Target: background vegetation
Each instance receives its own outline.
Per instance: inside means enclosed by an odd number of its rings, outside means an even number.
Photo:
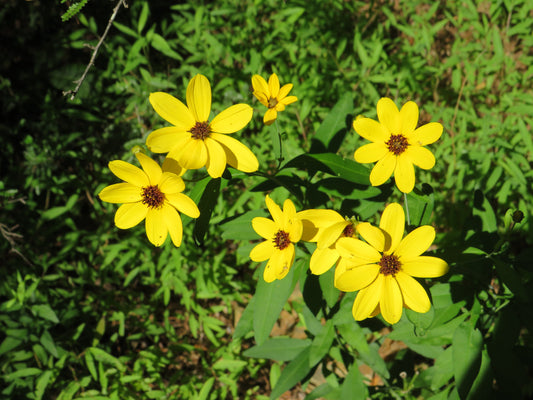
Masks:
[[[64,23],[61,18],[73,3],[6,0],[0,10],[1,53],[0,68],[0,231],[0,328],[0,399],[65,399],[267,398],[346,399],[346,393],[373,398],[527,398],[532,396],[532,283],[533,121],[533,5],[528,1],[445,2],[260,0],[236,1],[129,2],[121,8],[88,76],[74,100],[64,94],[82,74],[116,4],[92,0]],[[446,133],[432,148],[438,164],[430,171],[417,170],[418,194],[412,199],[434,208],[428,222],[437,227],[438,254],[451,264],[451,271],[431,288],[434,306],[429,320],[405,318],[391,329],[381,320],[326,322],[326,312],[333,310],[336,298],[317,309],[303,293],[305,285],[321,286],[318,279],[302,277],[299,286],[282,288],[288,299],[271,305],[279,319],[270,335],[252,329],[250,299],[261,287],[261,266],[250,262],[250,211],[264,209],[264,190],[272,188],[253,176],[224,179],[205,233],[188,220],[182,248],[150,246],[142,228],[120,231],[112,224],[115,206],[101,203],[95,195],[105,186],[116,181],[106,166],[111,159],[133,160],[132,147],[144,145],[146,135],[163,124],[148,102],[149,92],[166,91],[183,100],[187,83],[196,72],[208,76],[213,86],[214,111],[242,101],[258,108],[250,126],[239,135],[257,155],[264,170],[275,168],[268,131],[261,123],[263,109],[251,94],[251,76],[257,72],[265,78],[276,71],[282,83],[292,82],[299,100],[280,115],[286,161],[306,152],[332,152],[349,159],[362,141],[349,126],[358,113],[374,118],[377,99],[388,95],[399,105],[413,99],[421,108],[421,123],[441,121]],[[322,204],[376,223],[386,201],[395,200],[391,185],[375,192],[359,187],[345,194],[334,180],[310,186],[302,183],[301,170],[280,172],[287,187],[306,192],[309,204]],[[187,185],[198,202],[208,181]],[[290,195],[282,186],[273,192],[277,200]],[[520,209],[526,218],[514,224],[511,214]],[[306,277],[307,264],[302,261],[294,267]],[[314,363],[299,356],[310,347]],[[350,304],[350,293],[337,305]],[[452,349],[466,349],[462,357]]]

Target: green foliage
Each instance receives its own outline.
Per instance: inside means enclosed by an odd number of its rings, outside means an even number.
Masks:
[[[121,9],[77,97],[72,102],[62,96],[82,74],[113,10],[106,3],[82,1],[52,5],[10,0],[0,10],[4,56],[0,65],[2,147],[0,151],[0,246],[3,276],[0,287],[0,399],[111,399],[224,398],[257,399],[280,398],[288,389],[293,397],[318,398],[426,399],[531,398],[532,261],[533,227],[531,223],[533,142],[530,134],[533,123],[531,7],[530,1],[466,2],[327,2],[293,0],[282,3],[268,0],[167,3],[136,1]],[[438,237],[430,254],[445,259],[452,267],[445,277],[423,281],[431,296],[432,309],[423,315],[408,310],[392,328],[379,317],[355,323],[351,312],[355,293],[341,294],[333,285],[333,271],[318,277],[308,273],[310,247],[300,247],[288,277],[268,285],[261,279],[264,266],[249,262],[249,253],[258,237],[250,225],[255,216],[267,216],[263,195],[268,191],[277,203],[291,197],[298,208],[332,208],[345,215],[376,223],[387,202],[403,201],[391,182],[376,188],[369,185],[369,168],[352,160],[355,149],[367,142],[354,133],[351,121],[361,114],[375,119],[375,104],[382,95],[393,98],[398,106],[411,99],[421,106],[420,122],[441,121],[446,133],[430,147],[438,162],[430,171],[418,169],[416,189],[407,196],[411,230],[420,225],[435,225]],[[116,206],[100,202],[96,193],[115,181],[106,165],[115,158],[134,163],[132,148],[144,145],[148,133],[165,125],[148,103],[149,93],[162,90],[184,100],[187,83],[196,72],[208,76],[213,86],[213,113],[241,101],[257,108],[249,127],[236,134],[259,157],[261,174],[245,174],[229,167],[221,179],[206,178],[202,171],[186,176],[186,192],[203,211],[198,220],[185,217],[183,246],[152,248],[141,226],[123,232],[113,225]],[[266,76],[275,71],[283,83],[293,82],[298,101],[279,114],[282,148],[275,150],[276,126],[262,126],[263,107],[250,94],[252,74]],[[525,215],[523,219],[512,219],[517,210]]]

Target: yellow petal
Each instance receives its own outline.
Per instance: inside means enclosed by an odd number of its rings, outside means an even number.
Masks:
[[[399,133],[407,137],[411,135],[414,131],[418,123],[419,115],[419,110],[417,104],[412,101],[409,101],[403,105],[400,111],[400,115],[401,129]]]
[[[255,232],[264,238],[271,242],[272,242],[275,235],[279,229],[275,223],[275,222],[267,218],[261,217],[256,217],[252,219],[252,226]]]
[[[147,206],[139,202],[136,203],[130,203],[124,204],[119,207],[115,215],[115,225],[120,229],[128,229],[135,226],[139,223],[146,217],[148,210]]]
[[[182,131],[186,131],[193,127],[195,123],[194,117],[190,111],[180,100],[169,94],[161,92],[150,93],[149,100],[157,114],[180,130]]]
[[[356,267],[348,270],[338,277],[335,283],[335,287],[344,292],[351,292],[363,289],[369,285],[375,280],[379,273],[379,266],[376,264],[369,264]]]
[[[342,257],[347,258],[349,263],[356,263],[354,266],[374,263],[378,263],[381,259],[381,254],[374,248],[370,245],[358,239],[352,238],[340,238],[336,244],[336,249]]]
[[[353,123],[353,127],[356,132],[362,137],[372,142],[379,143],[384,143],[388,141],[390,137],[390,133],[387,129],[386,126],[372,119],[363,117],[361,118],[357,118]]]
[[[142,189],[129,183],[118,183],[105,187],[98,195],[102,201],[110,203],[129,203],[140,202],[142,199]]]
[[[390,177],[395,169],[397,157],[391,152],[387,152],[385,156],[376,163],[372,170],[370,174],[370,181],[373,186],[378,186],[386,182]]]
[[[414,277],[429,278],[433,278],[440,277],[447,273],[449,268],[447,263],[443,260],[439,258],[435,257],[427,256],[420,256],[413,259],[406,261],[402,260],[402,271]]]
[[[398,135],[397,134],[401,134],[400,113],[397,107],[393,101],[389,98],[381,98],[377,104],[377,111],[379,122],[384,125],[387,129],[389,133]]]
[[[268,108],[269,107],[268,100],[268,94],[261,92],[254,91],[253,93],[256,98],[265,106]]]
[[[413,164],[425,170],[430,169],[435,165],[435,158],[431,151],[426,148],[416,145],[412,145],[407,147],[405,154]]]
[[[222,146],[216,141],[210,138],[206,138],[204,142],[207,148],[208,156],[206,166],[207,171],[212,178],[216,178],[221,177],[225,169],[226,165],[226,154]]]
[[[339,253],[333,248],[329,248],[321,249],[317,248],[313,253],[310,260],[310,269],[313,274],[317,275],[321,275],[327,271],[338,261],[339,257]]]
[[[166,157],[162,165],[162,171],[165,172],[170,172],[180,177],[186,172],[186,169],[182,168],[176,160],[168,157]]]
[[[165,222],[164,218],[163,207],[158,209],[149,209],[147,214],[145,223],[146,233],[148,238],[151,243],[158,247],[162,245],[165,241],[167,237],[168,233],[168,229]]]
[[[259,262],[264,261],[270,258],[274,252],[275,248],[273,244],[272,240],[267,240],[260,243],[254,247],[251,251],[249,256],[252,261]]]
[[[318,241],[319,229],[329,226],[336,222],[340,222],[344,221],[344,218],[334,210],[318,209],[309,209],[297,213],[297,217],[302,221],[303,227],[303,231],[301,240],[306,241],[313,242]]]
[[[276,278],[279,279],[283,279],[288,273],[294,261],[295,251],[294,245],[290,244],[287,248],[282,251],[281,250],[282,256],[282,265],[280,265],[277,274]]]
[[[405,227],[405,215],[402,206],[397,203],[392,203],[387,206],[382,214],[379,227],[389,235],[386,235],[385,253],[390,254],[395,251],[396,248],[402,239]]]
[[[176,247],[180,247],[182,241],[183,231],[182,225],[182,221],[180,216],[174,207],[167,205],[162,206],[163,217],[167,228],[173,243]]]
[[[377,142],[364,145],[357,149],[354,154],[354,158],[357,162],[362,163],[372,163],[377,161],[385,157],[389,152],[387,147],[384,142]]]
[[[277,118],[277,110],[274,108],[269,108],[266,112],[264,116],[263,121],[265,125],[270,125],[274,123],[274,122]]]
[[[336,222],[329,226],[321,230],[321,232],[318,236],[317,245],[319,249],[324,249],[329,247],[335,243],[341,236],[344,230],[347,226],[352,223],[348,221],[344,220],[342,221]]]
[[[358,321],[370,317],[376,308],[380,300],[382,293],[384,280],[383,275],[379,274],[373,283],[359,291],[353,305],[352,312],[354,319]]]
[[[175,208],[180,212],[192,218],[199,218],[200,212],[197,206],[191,198],[186,195],[182,193],[170,193],[165,195],[167,202]]]
[[[383,290],[380,302],[380,306],[383,317],[388,323],[393,324],[397,323],[400,319],[403,311],[403,298],[398,283],[394,277],[389,275],[384,277]]]
[[[160,182],[162,174],[161,168],[157,162],[152,159],[148,156],[138,151],[135,155],[140,163],[142,167],[149,179],[151,185],[156,185]]]
[[[271,97],[276,98],[277,98],[280,90],[280,85],[279,80],[276,74],[274,72],[270,77],[268,83],[269,90],[270,94]]]
[[[365,222],[357,224],[357,231],[366,242],[370,244],[372,247],[380,252],[384,251],[386,239],[384,232],[379,228],[372,226],[369,222]]]
[[[397,186],[400,191],[404,193],[409,193],[413,190],[415,183],[415,174],[413,164],[409,157],[404,153],[397,157],[397,161],[396,166],[394,172],[394,178]]]
[[[149,186],[150,183],[148,177],[144,171],[139,168],[128,163],[120,160],[115,160],[108,163],[108,165],[110,170],[119,178],[131,184],[136,186],[141,187]]]
[[[412,142],[417,144],[421,146],[427,145],[433,143],[438,140],[441,136],[443,131],[443,127],[440,123],[432,122],[417,128],[411,138]]]
[[[206,122],[208,121],[211,109],[211,88],[208,80],[204,75],[198,74],[192,78],[188,85],[186,94],[187,104],[196,122]]]
[[[258,92],[258,94],[264,95],[267,99],[271,96],[270,95],[267,82],[266,81],[262,76],[256,74],[252,76],[252,85],[254,92]]]
[[[163,172],[159,186],[160,190],[166,195],[166,194],[182,192],[186,188],[182,178],[173,173],[169,172]]]
[[[255,155],[243,144],[234,138],[224,134],[212,133],[211,138],[221,144],[225,150],[227,162],[228,164],[237,169],[244,172],[253,172],[257,171],[259,164]]]
[[[416,312],[425,313],[431,308],[431,303],[425,290],[420,283],[407,274],[400,271],[396,275],[396,279],[400,287],[404,303],[407,307]]]
[[[250,121],[253,115],[253,108],[246,104],[237,104],[228,108],[217,115],[210,124],[211,131],[217,133],[228,134],[236,132],[245,127]]]
[[[197,139],[190,139],[184,144],[183,148],[180,152],[178,161],[183,168],[190,169],[198,169],[204,166],[207,162],[207,149],[205,144],[203,140]]]
[[[295,207],[293,203],[290,199],[285,199],[283,206],[283,222],[281,227],[284,231],[288,232],[291,242],[295,243],[299,241],[301,237],[302,233],[302,224],[299,218],[298,219]]]
[[[270,213],[273,218],[273,219],[276,224],[276,226],[281,227],[283,223],[283,217],[284,219],[283,213],[280,207],[271,199],[269,195],[266,195],[265,200],[265,202]]]
[[[295,96],[287,96],[278,101],[278,105],[282,105],[285,106],[293,103],[297,101],[299,99]],[[283,110],[279,110],[277,111],[281,111]]]
[[[335,287],[337,286],[337,282],[339,277],[346,271],[349,264],[348,265],[347,259],[343,258],[339,258],[339,259],[335,268],[334,283]]]
[[[191,134],[185,130],[174,127],[166,127],[154,131],[147,137],[146,144],[150,150],[155,153],[166,153],[176,146],[178,146],[184,141],[190,138]]]
[[[435,238],[435,230],[432,226],[426,225],[417,228],[408,234],[399,244],[394,253],[396,255],[404,260],[410,260],[419,256],[429,248]]]
[[[289,83],[290,84],[286,84],[281,87],[277,97],[278,98],[278,102],[284,100],[285,98],[292,89],[293,88],[293,84]],[[284,104],[288,104],[290,103],[286,103]]]

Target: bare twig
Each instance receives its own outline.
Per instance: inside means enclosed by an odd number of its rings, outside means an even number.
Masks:
[[[114,20],[119,10],[121,5],[127,8],[127,5],[124,0],[119,0],[115,7],[104,32],[102,36],[94,49],[90,60],[82,76],[78,80],[74,81],[77,85],[75,89],[63,93],[65,96],[70,94],[70,100],[74,100],[74,99],[87,75],[89,70],[93,65],[100,47],[103,43]]]
[[[30,266],[32,266],[32,264],[16,247],[16,240],[22,240],[23,236],[12,231],[18,227],[17,225],[12,227],[11,228],[4,224],[0,223],[0,232],[4,238],[8,241],[11,246],[10,252],[17,254],[20,257]]]

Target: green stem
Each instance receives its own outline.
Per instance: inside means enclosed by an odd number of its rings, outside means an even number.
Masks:
[[[410,217],[408,204],[407,195],[408,194],[404,193],[404,200],[406,212],[407,221],[408,227],[410,224]]]

